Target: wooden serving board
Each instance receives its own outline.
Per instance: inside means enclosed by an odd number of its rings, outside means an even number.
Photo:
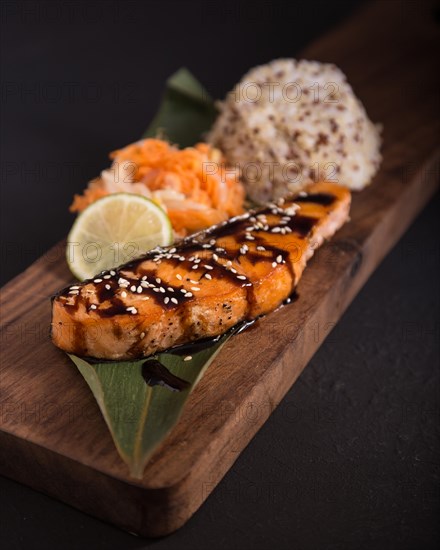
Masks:
[[[391,1],[372,4],[303,53],[303,57],[334,62],[343,69],[373,120],[384,122],[383,164],[373,186],[354,196],[351,221],[315,255],[299,284],[299,300],[262,319],[251,329],[231,339],[191,397],[180,423],[153,457],[141,482],[129,478],[125,464],[120,460],[92,394],[76,368],[49,340],[50,306],[49,296],[72,280],[64,261],[64,244],[55,247],[2,289],[1,343],[0,473],[19,481],[132,532],[148,536],[166,535],[185,523],[221,479],[288,390],[366,280],[432,196],[438,184],[438,156],[435,149],[438,136],[438,93],[434,57],[438,31],[428,3]]]

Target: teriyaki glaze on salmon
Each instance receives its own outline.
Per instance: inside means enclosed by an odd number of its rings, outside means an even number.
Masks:
[[[52,307],[52,339],[55,345],[69,353],[108,360],[128,360],[148,356],[171,347],[222,334],[239,322],[254,319],[275,309],[289,297],[297,285],[308,260],[322,243],[329,238],[348,220],[351,198],[349,190],[333,183],[320,182],[311,185],[304,191],[257,210],[253,210],[189,237],[174,246],[156,249],[120,267],[99,274],[92,279],[65,288],[54,297]]]

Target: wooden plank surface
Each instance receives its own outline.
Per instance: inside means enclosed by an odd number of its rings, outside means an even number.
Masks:
[[[391,1],[374,3],[303,52],[303,57],[337,63],[345,72],[372,119],[384,122],[384,161],[373,186],[354,196],[351,220],[312,260],[299,284],[299,300],[260,320],[253,328],[231,339],[189,400],[180,423],[152,459],[141,482],[129,478],[124,463],[119,459],[101,414],[84,380],[68,358],[49,341],[50,305],[49,296],[72,280],[64,261],[64,243],[54,248],[1,290],[0,472],[127,530],[149,536],[166,535],[179,527],[194,513],[275,408],[366,280],[434,193],[438,183],[438,92],[434,59],[438,32],[429,3]]]

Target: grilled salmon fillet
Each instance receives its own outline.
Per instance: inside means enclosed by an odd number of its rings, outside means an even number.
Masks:
[[[109,360],[139,358],[181,344],[221,334],[242,320],[250,320],[275,309],[290,295],[297,284],[308,260],[324,240],[332,236],[348,219],[351,197],[347,189],[329,182],[320,182],[311,185],[303,192],[257,210],[250,211],[185,239],[173,247],[155,249],[143,256],[116,269],[101,273],[94,278],[65,288],[52,299],[52,339],[55,345],[69,353]]]

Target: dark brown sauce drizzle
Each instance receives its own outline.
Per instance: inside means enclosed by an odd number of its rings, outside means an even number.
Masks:
[[[156,359],[147,359],[142,366],[142,376],[147,384],[152,387],[159,385],[172,391],[179,392],[188,388],[191,384],[187,381],[180,378],[171,373],[161,362]]]
[[[318,220],[317,218],[300,215],[296,215],[293,219],[295,223],[289,223],[288,225],[292,230],[294,232],[298,234],[302,237],[306,237],[311,231]]]
[[[303,203],[307,202],[311,203],[318,204],[325,206],[330,206],[335,202],[336,198],[335,196],[327,193],[316,193],[314,194],[309,194],[305,196],[300,196],[295,198],[295,202],[299,203]]]
[[[227,334],[237,335],[251,327],[259,319],[253,319],[251,320],[246,320],[242,321],[224,333],[213,337],[204,338],[191,342],[171,347],[161,353],[168,353],[180,356],[187,356],[203,350],[207,349],[217,342]]]

